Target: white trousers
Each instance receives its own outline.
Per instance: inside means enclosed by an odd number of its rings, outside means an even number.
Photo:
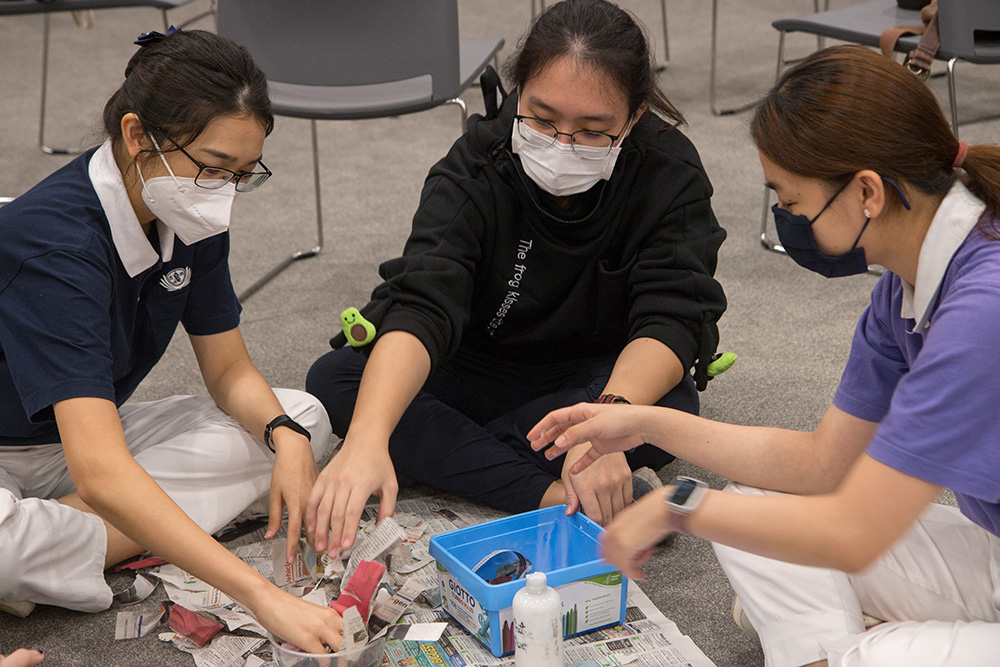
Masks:
[[[107,533],[101,518],[63,505],[54,500],[75,491],[60,443],[26,447],[0,447],[0,564],[0,597],[59,606],[81,611],[96,612],[110,607],[112,595],[103,575],[107,544]],[[173,501],[206,532],[213,534],[259,498],[269,493],[274,456],[261,442],[220,409],[208,395],[178,396],[151,402],[124,405],[119,412],[130,452]],[[274,389],[286,413],[310,431],[313,451],[317,460],[324,454],[332,435],[328,416],[322,404],[312,395],[298,390]]]
[[[785,563],[715,544],[716,554],[761,640],[767,667],[796,667],[826,658],[831,667],[945,667],[994,667],[1000,664],[1000,539],[964,517],[957,508],[933,504],[895,545],[862,573],[849,575],[843,572]],[[731,483],[726,491],[748,494],[770,494],[774,493]],[[862,612],[887,621],[865,632]]]

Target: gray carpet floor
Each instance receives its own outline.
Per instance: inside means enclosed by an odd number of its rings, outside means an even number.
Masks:
[[[716,190],[713,209],[730,234],[721,251],[718,275],[731,303],[721,322],[722,348],[739,354],[735,368],[713,381],[702,397],[703,415],[728,422],[809,429],[816,425],[831,399],[848,352],[852,331],[876,278],[870,275],[831,281],[799,269],[786,257],[764,251],[757,240],[764,189],[756,153],[748,138],[746,114],[716,117],[708,111],[711,3],[700,0],[668,0],[670,64],[660,80],[670,98],[689,119],[685,131],[699,149]],[[425,173],[461,132],[457,108],[448,106],[414,115],[367,121],[321,123],[319,127],[326,243],[320,256],[295,264],[244,304],[242,331],[257,366],[274,385],[301,388],[310,363],[325,351],[343,307],[363,305],[377,280],[377,264],[401,251]],[[162,27],[158,13],[146,8],[95,11],[93,28],[79,29],[68,14],[53,14],[47,133],[48,142],[82,148],[100,142],[99,116],[104,101],[119,84],[137,33]],[[265,147],[265,160],[275,175],[264,189],[236,201],[232,229],[232,273],[239,292],[288,254],[316,245],[308,122],[280,117]],[[731,590],[706,541],[681,536],[651,559],[643,587],[654,603],[720,667],[757,667],[764,663],[758,644],[737,629],[730,616]],[[42,18],[37,15],[0,19],[0,196],[20,194],[70,158],[43,155],[37,148]],[[114,642],[115,609],[94,616],[41,606],[24,621],[0,613],[0,652],[26,645],[46,652],[45,665],[191,665],[192,658],[151,638]],[[777,38],[770,21],[813,11],[806,0],[720,0],[719,93],[723,107],[755,99],[773,83]],[[531,17],[531,0],[460,0],[462,34],[466,37],[504,37],[508,43],[501,56],[509,55]],[[182,333],[134,397],[137,401],[202,390],[190,346]],[[959,101],[963,118],[981,117],[996,108],[1000,68],[959,66]],[[654,0],[622,0],[646,25],[660,55],[663,51],[659,3]],[[961,137],[970,143],[1000,142],[1000,123],[993,121],[964,125]],[[662,478],[694,472],[720,488],[725,480],[678,461],[660,472]],[[816,40],[797,35],[788,41],[791,54],[803,55],[816,47]],[[209,0],[199,0],[170,16],[176,24],[206,8]],[[463,94],[472,112],[483,110],[478,88]],[[943,78],[929,83],[944,102],[946,94]],[[196,25],[212,29],[211,20]]]

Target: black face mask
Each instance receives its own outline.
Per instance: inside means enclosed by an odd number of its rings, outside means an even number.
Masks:
[[[829,278],[840,277],[864,273],[869,269],[863,248],[857,246],[870,220],[866,221],[850,250],[839,256],[828,255],[819,249],[812,228],[813,224],[848,185],[852,181],[848,180],[826,203],[818,214],[810,220],[804,215],[794,215],[776,205],[772,206],[776,229],[782,246],[788,255],[799,265]],[[910,206],[898,185],[890,179],[882,178],[897,189],[904,208],[909,210]]]

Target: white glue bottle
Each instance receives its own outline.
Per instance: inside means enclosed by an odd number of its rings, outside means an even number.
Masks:
[[[527,585],[515,594],[512,605],[514,628],[515,658],[515,667],[563,667],[562,603],[559,593],[547,585],[546,577],[543,572],[527,574]]]

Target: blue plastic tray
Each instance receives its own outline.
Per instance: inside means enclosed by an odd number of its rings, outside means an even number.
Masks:
[[[526,584],[524,578],[493,585],[472,571],[474,566],[494,551],[508,549],[521,553],[531,562],[531,572],[545,572],[549,586],[558,588],[586,580],[607,581],[620,597],[620,603],[609,616],[606,604],[598,619],[607,621],[597,625],[587,624],[588,615],[574,606],[567,610],[564,594],[564,610],[573,623],[563,623],[568,636],[623,622],[625,617],[627,580],[616,568],[603,562],[599,555],[599,536],[604,529],[581,513],[565,516],[566,506],[561,505],[509,517],[436,535],[430,539],[430,554],[438,562],[440,579],[443,585],[449,574],[459,586],[449,583],[450,590],[441,589],[443,598],[458,599],[466,613],[457,613],[444,606],[456,619],[498,656],[509,653],[513,649],[505,639],[508,630],[504,627],[515,593]]]

